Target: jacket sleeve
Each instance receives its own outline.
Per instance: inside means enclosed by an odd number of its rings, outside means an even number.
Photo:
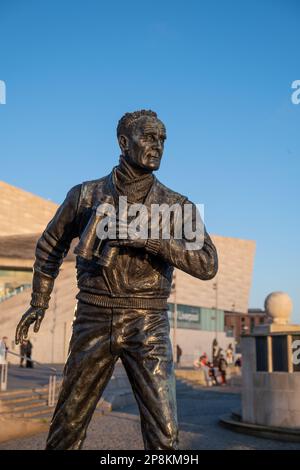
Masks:
[[[168,239],[161,239],[157,240],[149,239],[146,245],[146,250],[151,253],[161,257],[171,265],[193,276],[202,280],[210,280],[216,276],[218,269],[218,260],[217,251],[202,221],[197,207],[185,198],[184,204],[191,204],[191,209],[190,216],[185,219],[185,223],[190,223],[194,229],[196,226],[196,221],[200,222],[201,238],[201,242],[195,242],[195,240],[189,240],[185,235],[185,230],[184,223],[182,223],[182,238],[177,238],[171,237]]]
[[[42,235],[38,241],[36,246],[31,301],[31,306],[43,308],[48,308],[49,302],[55,279],[59,273],[59,269],[63,261],[69,250],[72,239],[78,237],[78,220],[77,216],[79,199],[80,197],[81,185],[77,185],[69,191],[64,201],[58,209],[52,220],[48,224]]]

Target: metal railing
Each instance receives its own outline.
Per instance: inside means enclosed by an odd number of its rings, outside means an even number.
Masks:
[[[31,284],[25,284],[11,290],[7,293],[1,296],[0,297],[0,303],[12,297],[21,293],[26,290],[30,289],[32,287]]]
[[[6,353],[15,356],[19,358],[30,362],[37,365],[41,368],[51,371],[51,375],[49,375],[48,390],[48,398],[47,403],[49,407],[53,407],[55,404],[56,390],[57,376],[62,374],[54,367],[47,366],[37,361],[32,359],[28,356],[15,353],[7,349]],[[0,391],[7,391],[8,369],[8,364],[6,359],[6,363],[1,364],[0,387]]]
[[[7,363],[3,363],[1,364],[0,365],[1,369],[0,380],[0,391],[6,391],[7,389],[7,383],[8,369],[8,365]]]

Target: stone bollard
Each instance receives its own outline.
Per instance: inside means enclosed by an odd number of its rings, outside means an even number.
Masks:
[[[266,297],[265,308],[269,318],[269,324],[255,327],[252,334],[243,337],[241,342],[243,362],[242,373],[242,422],[280,428],[300,428],[300,325],[293,325],[289,324],[292,307],[291,299],[284,292],[275,292]]]

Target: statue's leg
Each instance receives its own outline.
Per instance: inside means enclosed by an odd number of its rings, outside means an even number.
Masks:
[[[140,310],[128,310],[124,312],[124,325],[121,358],[132,386],[140,411],[142,431],[145,449],[150,450],[166,449],[171,450],[178,449],[178,434],[175,380],[172,350],[169,334],[170,327],[166,311]]]
[[[57,404],[50,427],[46,449],[59,449],[63,450],[80,449],[85,438],[87,428],[100,397],[112,374],[117,356],[112,354],[110,346],[110,333],[112,309],[101,308],[79,302],[73,328],[73,332],[69,349],[69,355],[64,370],[64,377]]]

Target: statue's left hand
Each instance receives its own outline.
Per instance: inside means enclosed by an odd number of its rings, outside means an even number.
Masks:
[[[18,344],[22,344],[23,340],[27,338],[29,328],[31,324],[35,323],[34,327],[34,331],[36,334],[39,330],[40,326],[45,314],[45,309],[40,308],[31,306],[24,314],[21,319],[18,325],[16,330],[15,343]]]
[[[140,237],[140,233],[138,232],[132,232],[128,238],[120,238],[120,234],[127,234],[128,236],[128,226],[126,222],[122,221],[122,219],[118,219],[116,227],[116,240],[109,240],[109,242],[108,242],[110,246],[127,247],[134,248],[145,248],[148,239],[144,239]]]

